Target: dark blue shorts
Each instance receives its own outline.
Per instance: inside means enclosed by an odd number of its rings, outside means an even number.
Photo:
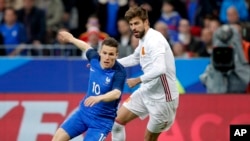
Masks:
[[[104,141],[106,137],[111,130],[114,122],[111,120],[104,119],[101,117],[91,116],[88,114],[84,113],[84,111],[80,110],[76,110],[69,118],[65,120],[61,127],[62,128],[67,132],[71,139],[83,133],[85,133],[84,137],[84,141]]]

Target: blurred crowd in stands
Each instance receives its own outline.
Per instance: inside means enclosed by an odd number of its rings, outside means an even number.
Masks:
[[[82,40],[86,41],[93,47],[98,50],[103,39],[109,36],[116,38],[120,43],[120,57],[126,56],[132,53],[137,46],[139,40],[132,36],[129,28],[129,24],[123,19],[125,13],[128,8],[132,6],[141,6],[148,10],[151,27],[161,32],[169,42],[175,56],[180,58],[207,57],[211,56],[213,48],[213,36],[216,30],[224,24],[228,24],[237,29],[241,36],[242,44],[242,49],[244,53],[244,57],[249,61],[250,36],[249,32],[250,10],[250,0],[0,0],[0,55],[16,56],[17,55],[40,56],[80,56],[84,57],[83,53],[70,45],[65,45],[57,41],[57,33],[61,30],[66,30],[71,32],[75,36]]]

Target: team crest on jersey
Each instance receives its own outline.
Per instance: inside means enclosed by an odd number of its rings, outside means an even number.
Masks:
[[[109,79],[111,78],[107,77],[106,78],[105,84],[109,84],[111,80]]]
[[[145,52],[144,47],[142,47],[141,52],[142,55],[145,55]]]
[[[91,66],[90,69],[90,71],[94,72],[94,70]]]

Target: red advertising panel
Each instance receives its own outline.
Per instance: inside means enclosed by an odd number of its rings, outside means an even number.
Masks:
[[[158,141],[229,141],[229,124],[250,124],[250,110],[249,105],[250,99],[250,95],[189,95],[181,95],[180,99],[180,103],[175,123],[169,131],[161,134]],[[77,107],[83,95],[79,94],[0,94],[0,141],[40,141],[51,140],[52,137],[56,130],[60,125]],[[138,119],[133,121],[126,126],[127,137],[127,141],[139,141],[143,140],[144,133],[146,126],[147,118],[144,122]],[[82,141],[84,137],[83,135],[74,139],[73,141]],[[130,95],[124,95],[123,100],[124,100]],[[110,141],[110,134],[106,140]]]

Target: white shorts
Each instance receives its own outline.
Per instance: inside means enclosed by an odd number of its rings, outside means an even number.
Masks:
[[[178,105],[179,101],[179,98],[175,98],[175,99],[169,102],[161,102],[147,99],[141,92],[137,90],[126,100],[123,104],[126,108],[135,114],[139,116],[139,118],[143,120],[144,119],[149,115],[149,122],[148,120],[147,128],[150,132],[155,133],[159,133],[167,130],[171,127],[174,122]]]

